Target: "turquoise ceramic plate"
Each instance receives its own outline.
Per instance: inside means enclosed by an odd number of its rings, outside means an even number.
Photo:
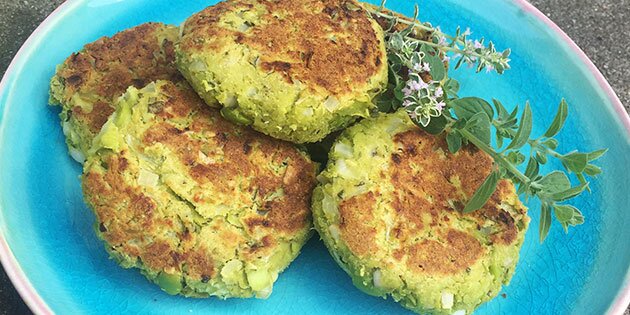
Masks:
[[[131,0],[70,0],[44,22],[21,49],[4,78],[0,90],[0,254],[4,267],[28,305],[37,313],[165,313],[207,313],[220,314],[243,313],[393,314],[406,312],[394,302],[364,295],[353,287],[349,278],[331,259],[320,241],[312,239],[297,260],[281,275],[269,300],[244,300],[190,299],[168,296],[134,270],[123,270],[110,260],[92,231],[93,216],[83,203],[78,178],[81,169],[67,154],[56,108],[47,107],[48,82],[57,64],[86,43],[146,21],[181,22],[189,15],[214,2],[207,1]],[[609,86],[587,58],[557,27],[524,1],[486,0],[427,0],[421,2],[421,17],[452,31],[457,25],[470,26],[477,35],[493,39],[500,48],[510,47],[513,51],[512,69],[502,76],[491,74],[474,75],[466,69],[453,72],[464,88],[461,94],[500,98],[508,105],[531,101],[536,119],[536,132],[541,133],[550,120],[560,99],[564,96],[571,106],[569,122],[559,137],[565,148],[586,151],[607,146],[611,150],[600,162],[606,173],[592,186],[593,192],[575,200],[587,219],[584,225],[565,234],[555,225],[544,245],[538,244],[537,229],[539,214],[536,203],[530,203],[532,221],[513,282],[503,290],[507,297],[499,297],[481,307],[478,314],[584,314],[621,313],[630,300],[629,276],[630,256],[630,192],[630,120]],[[390,0],[388,7],[410,15],[411,2]]]

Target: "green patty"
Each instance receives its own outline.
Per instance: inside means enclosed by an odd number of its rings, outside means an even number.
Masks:
[[[222,107],[221,113],[227,118],[239,124],[251,125],[254,129],[277,138],[297,143],[316,142],[335,130],[342,129],[360,117],[367,117],[374,106],[373,97],[386,87],[387,80],[387,66],[382,29],[354,1],[308,1],[295,5],[293,1],[283,0],[274,2],[250,0],[228,0],[197,13],[186,21],[182,38],[177,48],[177,65],[182,73],[200,95],[209,105]]]
[[[303,153],[291,145],[234,125],[221,117],[217,111],[206,106],[187,84],[158,81],[141,89],[131,88],[119,99],[116,110],[96,137],[84,167],[83,186],[86,201],[97,217],[97,235],[105,241],[108,252],[123,268],[139,268],[145,276],[168,293],[196,297],[216,296],[221,298],[250,297],[266,298],[272,292],[273,284],[280,274],[298,254],[310,235],[311,223],[309,206],[311,193],[315,180],[316,165]]]
[[[407,308],[419,313],[446,314],[468,314],[481,304],[496,296],[503,285],[508,283],[514,271],[529,220],[525,208],[520,202],[510,181],[500,180],[497,191],[483,208],[470,214],[462,214],[461,208],[492,169],[492,158],[472,147],[466,147],[456,154],[449,153],[444,139],[424,133],[411,122],[404,110],[364,120],[346,130],[334,144],[325,170],[318,178],[320,182],[313,195],[313,212],[315,227],[336,261],[352,278],[355,285],[368,294],[385,297],[390,296]]]
[[[60,116],[70,155],[79,162],[83,163],[94,138],[115,108],[115,100],[123,94],[129,86],[142,87],[148,83],[160,79],[177,81],[182,79],[175,65],[175,55],[174,48],[179,32],[177,27],[158,23],[146,23],[120,32],[111,37],[104,37],[87,45],[79,52],[73,54],[57,67],[55,75],[51,80],[50,91],[50,104],[62,106]]]

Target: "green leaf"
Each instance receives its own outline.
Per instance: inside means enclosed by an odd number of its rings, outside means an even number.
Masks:
[[[377,99],[376,101],[376,105],[380,113],[381,112],[386,113],[390,112],[393,108],[392,100],[390,99]]]
[[[497,112],[497,116],[502,120],[506,120],[509,116],[509,114],[506,109],[501,102],[495,99],[492,99],[494,105]]]
[[[404,82],[400,82],[394,89],[394,94],[395,98],[401,102],[402,102],[404,98],[404,93],[401,91],[405,88],[405,84]]]
[[[428,63],[431,69],[430,73],[432,78],[436,81],[440,81],[445,78],[446,72],[445,66],[437,51],[433,47],[426,45],[422,45],[420,49],[425,52],[425,56],[423,61]]]
[[[512,164],[517,165],[519,165],[525,162],[526,158],[523,154],[517,151],[510,151],[507,156],[508,161]]]
[[[402,35],[402,34],[397,32],[392,34],[388,43],[391,49],[398,51],[403,47],[404,43],[404,39]]]
[[[430,134],[435,135],[437,135],[441,133],[445,128],[447,124],[447,122],[446,118],[442,115],[441,115],[437,117],[433,117],[430,122],[426,127],[420,127],[424,130]]]
[[[553,194],[565,191],[571,188],[571,184],[569,179],[565,173],[560,171],[555,171],[548,174],[536,182],[538,184],[542,186],[541,189],[542,193],[549,195],[553,195]]]
[[[454,154],[458,152],[462,145],[462,139],[458,132],[451,132],[447,134],[446,139],[448,148],[450,152]]]
[[[580,173],[576,174],[576,175],[580,183],[583,184],[587,183],[585,176],[584,177],[583,173]],[[591,192],[590,187],[591,186],[587,186],[587,188],[586,188],[588,192]]]
[[[502,148],[503,146],[503,141],[504,137],[498,132],[495,134],[496,140],[496,145],[498,149]]]
[[[539,164],[534,158],[530,158],[527,165],[525,172],[525,176],[529,178],[533,178],[534,176],[538,175],[539,171]]]
[[[529,139],[532,129],[532,114],[531,109],[529,103],[526,104],[524,111],[520,121],[520,125],[517,132],[516,136],[508,146],[505,150],[512,149],[518,149],[525,145]]]
[[[552,138],[551,138],[549,139],[548,139],[541,143],[543,144],[543,145],[552,150],[555,150],[558,146],[559,144],[557,140]]]
[[[481,112],[471,117],[468,121],[465,128],[467,130],[480,140],[489,145],[490,145],[491,141],[491,123],[488,117],[485,113]]]
[[[588,163],[588,154],[584,153],[574,152],[561,156],[561,160],[567,169],[575,173],[582,173],[586,167]]]
[[[559,202],[571,199],[579,195],[587,188],[589,184],[587,183],[583,183],[575,187],[570,188],[564,191],[553,194],[551,197],[554,201],[558,201]]]
[[[497,121],[501,124],[498,125],[499,128],[503,129],[507,132],[515,126],[518,121],[516,118],[511,118],[504,121],[503,120]]]
[[[547,162],[547,156],[539,152],[536,152],[534,156],[535,159],[541,164],[546,164]]]
[[[529,186],[524,184],[520,184],[518,187],[516,194],[519,195],[520,195],[528,191]]]
[[[463,56],[459,58],[454,68],[457,69],[460,67],[464,60]]]
[[[444,84],[444,88],[445,92],[447,95],[457,97],[457,93],[459,92],[460,85],[458,81],[452,78],[448,78],[445,82]]]
[[[573,217],[574,211],[570,207],[559,205],[554,205],[554,212],[557,219],[561,222],[565,222],[569,221]]]
[[[515,119],[516,119],[518,112],[519,108],[517,105],[510,114],[510,117],[509,115],[508,120]]]
[[[600,158],[602,156],[609,150],[607,149],[603,149],[588,153],[588,161],[590,162]]]
[[[602,173],[602,169],[601,168],[597,166],[592,164],[589,164],[585,167],[584,172],[584,173],[590,176],[594,176],[598,175]]]
[[[539,237],[541,244],[545,240],[549,232],[551,224],[552,217],[551,216],[551,211],[549,207],[546,203],[543,203],[541,209],[541,214],[539,226]]]
[[[497,184],[500,178],[499,173],[494,170],[486,179],[482,185],[476,191],[465,207],[463,211],[465,213],[469,213],[473,211],[477,210],[484,206],[488,200],[492,195],[496,189]]]
[[[568,106],[565,100],[563,98],[559,106],[555,117],[552,123],[549,127],[547,131],[545,132],[544,136],[550,138],[555,136],[560,131],[564,124],[566,120],[568,113]]]
[[[578,225],[583,224],[584,218],[581,212],[576,208],[570,205],[559,205],[555,204],[553,207],[556,218],[561,224],[566,232],[568,232],[568,226],[574,226]]]
[[[481,112],[486,113],[490,121],[494,116],[494,111],[489,103],[484,100],[480,98],[474,97],[464,97],[466,98],[461,98],[451,101],[451,106],[454,110],[458,118],[467,120],[476,114]]]

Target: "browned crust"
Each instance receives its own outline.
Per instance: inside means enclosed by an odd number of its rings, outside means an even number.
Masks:
[[[398,193],[393,203],[394,209],[404,217],[406,221],[419,223],[422,212],[430,214],[432,220],[426,223],[433,227],[441,225],[445,218],[441,215],[443,209],[459,210],[474,193],[492,171],[493,161],[490,156],[472,146],[466,146],[456,154],[449,154],[446,142],[444,137],[431,136],[418,129],[414,129],[395,136],[394,141],[402,150],[392,156],[391,175],[391,180]],[[514,185],[508,180],[501,180],[494,194],[482,209],[462,216],[477,221],[480,226],[489,220],[499,225],[498,232],[492,236],[492,241],[509,246],[516,238],[518,231],[513,218],[508,212],[499,207],[502,201],[514,196]],[[435,172],[436,176],[427,176],[423,174],[414,174],[412,164],[428,172]],[[454,187],[455,180],[459,180],[463,194]],[[525,209],[519,202],[517,209],[524,213]],[[449,205],[449,200],[459,208],[454,209]],[[396,154],[400,155],[400,162],[396,163]],[[430,202],[427,196],[433,197]]]
[[[409,247],[407,264],[409,268],[418,272],[434,274],[454,274],[462,271],[469,267],[485,253],[484,249],[478,241],[472,236],[466,233],[452,229],[448,229],[445,234],[445,239],[443,243],[433,240],[424,240]]]
[[[484,255],[488,245],[508,246],[517,241],[519,230],[512,215],[499,207],[502,202],[516,203],[514,207],[518,215],[525,216],[526,208],[516,199],[514,185],[508,180],[500,180],[496,191],[482,209],[468,214],[461,213],[463,206],[490,173],[494,163],[491,157],[472,146],[465,146],[456,154],[449,154],[444,137],[433,136],[415,128],[409,131],[397,134],[393,140],[397,150],[392,154],[388,174],[383,173],[382,178],[390,181],[394,189],[392,198],[388,201],[394,218],[389,235],[392,246],[391,254],[394,259],[403,263],[416,272],[432,274],[451,274],[464,271]],[[385,225],[375,214],[376,204],[373,192],[356,196],[340,203],[340,209],[342,235],[350,250],[359,257],[375,253],[378,248],[375,237],[376,229],[386,229]],[[470,220],[476,223],[463,230],[453,224],[452,220]],[[486,236],[480,231],[488,222],[492,222],[491,232]]]
[[[186,272],[188,276],[198,280],[209,279],[216,276],[214,254],[201,246],[200,229],[214,229],[222,240],[227,252],[241,251],[244,258],[254,258],[264,253],[269,254],[276,246],[280,239],[290,239],[293,233],[303,232],[310,224],[310,196],[315,183],[315,165],[290,144],[254,132],[247,128],[239,127],[224,120],[217,111],[206,106],[190,88],[182,88],[169,83],[161,87],[161,91],[169,96],[166,101],[152,107],[156,117],[147,130],[140,138],[146,147],[159,143],[165,145],[188,169],[188,176],[203,188],[212,183],[214,198],[217,193],[240,202],[249,201],[249,207],[259,204],[265,211],[250,211],[240,218],[246,223],[245,228],[236,234],[234,228],[226,229],[230,224],[222,220],[209,219],[208,224],[201,226],[190,218],[170,212],[168,206],[162,205],[133,182],[137,175],[127,159],[136,158],[126,150],[117,154],[110,151],[101,152],[100,161],[90,161],[96,166],[88,167],[84,175],[83,186],[87,201],[94,210],[99,223],[101,235],[114,250],[130,257],[137,257],[149,270]],[[210,166],[201,164],[198,159],[198,152],[218,147],[224,151],[224,159]],[[225,184],[236,178],[253,179],[245,194],[237,187]],[[288,166],[284,172],[277,173],[267,168],[268,163],[280,164],[285,162]],[[264,201],[266,197],[279,189],[284,190],[284,196],[274,201]],[[187,117],[191,120],[183,126],[174,124]],[[193,201],[202,205],[206,197],[200,196]],[[241,196],[252,196],[255,190],[256,199]]]
[[[113,100],[123,94],[130,85],[140,88],[153,81],[161,79],[179,81],[181,77],[175,66],[174,43],[166,38],[161,44],[158,40],[160,34],[164,34],[168,26],[160,23],[146,23],[118,33],[111,37],[103,37],[85,46],[83,50],[68,57],[57,73],[64,85],[61,103],[68,107],[71,97],[76,94],[96,96],[97,100],[92,111],[86,112],[80,107],[67,108],[78,123],[84,125],[93,135],[98,132],[110,114],[114,111]],[[177,32],[174,28],[170,32]]]
[[[376,220],[373,206],[376,204],[376,198],[374,193],[370,192],[369,193],[356,196],[344,201],[339,205],[340,219],[339,227],[341,231],[341,236],[353,253],[360,257],[375,253],[379,249],[376,240],[377,229],[370,223]]]
[[[270,1],[240,0],[228,0],[207,8],[188,19],[180,46],[183,51],[198,53],[207,49],[218,50],[221,42],[228,38],[235,42],[252,48],[260,54],[259,66],[262,71],[276,72],[280,74],[291,84],[295,79],[310,87],[320,87],[334,94],[340,94],[360,88],[382,69],[382,65],[385,61],[385,53],[382,44],[383,39],[377,35],[371,20],[354,0],[303,0],[299,1],[287,0]],[[263,5],[266,12],[260,16],[260,22],[244,32],[228,29],[221,26],[221,18],[226,12],[245,11],[251,10],[257,4]],[[330,40],[333,35],[336,39]]]

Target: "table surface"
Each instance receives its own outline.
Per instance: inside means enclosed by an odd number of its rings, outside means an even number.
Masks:
[[[630,58],[625,57],[628,51],[630,28],[630,0],[625,0],[529,0],[564,30],[587,54],[608,80],[625,106],[626,110],[630,111]],[[60,0],[36,1],[32,0],[0,0],[0,49],[0,75],[3,75],[14,55],[22,44],[45,17],[64,1]],[[0,276],[0,314],[30,314],[29,308],[23,303],[2,269]],[[623,314],[630,315],[630,308]]]

